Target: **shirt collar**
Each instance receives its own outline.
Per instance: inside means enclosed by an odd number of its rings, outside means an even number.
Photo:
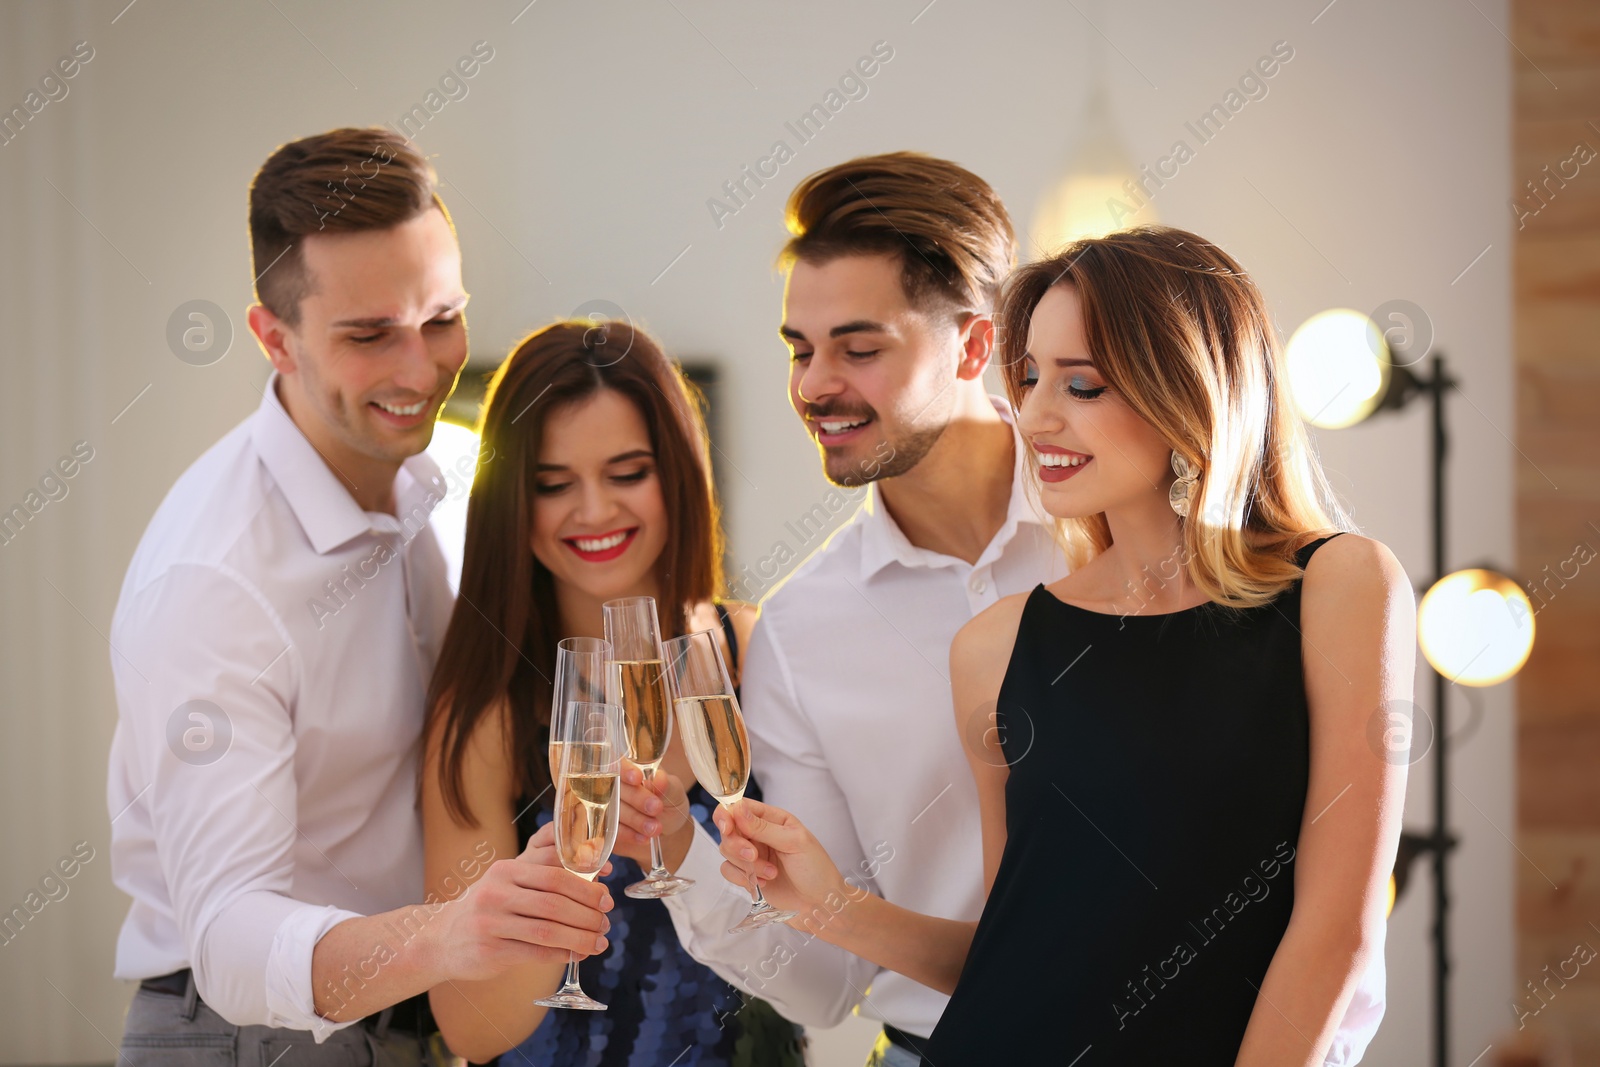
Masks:
[[[891,563],[899,563],[908,567],[936,567],[965,563],[957,558],[917,547],[910,542],[883,504],[878,486],[873,482],[861,507],[859,521],[863,523],[860,576],[863,581],[869,579]],[[1012,486],[1005,519],[974,566],[985,566],[998,557],[1024,522],[1048,526],[1048,521],[1031,502],[1025,475],[1026,449],[1015,427],[1014,416],[1009,404],[1003,397],[991,394],[989,399],[1001,417],[1013,429],[1014,455]]]
[[[323,554],[369,532],[403,533],[408,541],[422,527],[434,506],[444,499],[446,484],[435,461],[424,452],[405,459],[394,484],[398,518],[362,509],[288,414],[277,394],[278,373],[271,373],[252,426],[252,438],[262,462],[285,497],[316,553]]]

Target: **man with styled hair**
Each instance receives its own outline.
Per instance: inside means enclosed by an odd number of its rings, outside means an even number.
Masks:
[[[459,858],[460,879],[424,889],[416,762],[427,687],[452,605],[445,563],[427,516],[444,495],[444,478],[423,451],[468,354],[459,245],[426,159],[391,130],[338,129],[279,147],[259,170],[250,190],[249,223],[258,297],[248,324],[274,368],[257,410],[189,467],[154,514],[129,566],[110,631],[119,716],[108,768],[114,882],[134,899],[117,944],[116,976],[139,981],[120,1048],[126,1062],[270,1063],[294,1047],[293,1065],[428,1061],[434,1041],[425,990],[445,980],[486,978],[514,965],[604,949],[606,889],[562,870],[541,838],[519,857],[496,856],[486,844]]]
[[[979,378],[994,346],[993,300],[1010,256],[1010,230],[992,190],[955,164],[901,153],[852,161],[806,179],[790,199],[784,336],[791,348],[790,399],[818,443],[830,481],[872,485],[857,514],[765,600],[747,652],[743,684],[753,766],[762,779],[765,800],[716,812],[721,845],[679,821],[629,775],[630,804],[666,824],[668,865],[701,883],[667,904],[688,951],[800,1022],[831,1027],[851,1010],[884,1023],[868,1067],[915,1067],[966,961],[985,896],[983,839],[974,769],[1026,760],[1034,741],[1028,707],[980,705],[951,729],[950,646],[956,631],[995,600],[1055,581],[1066,565],[1043,513],[1031,509],[1022,466],[1028,455],[1001,400],[986,408]],[[1378,955],[1346,1008],[1327,1063],[1356,1062],[1383,1013],[1383,968]],[[751,934],[727,932],[749,906],[745,881],[760,877],[771,906],[799,914]],[[1044,678],[1071,687],[1071,649]],[[1050,982],[1017,958],[1019,982]],[[1050,1019],[1030,1023],[1048,1037]]]
[[[753,932],[727,932],[750,905],[746,893],[724,882],[718,845],[660,801],[642,800],[647,816],[662,819],[668,864],[697,882],[693,890],[666,900],[681,940],[694,956],[798,1022],[833,1027],[852,1009],[885,1023],[872,1064],[917,1064],[917,1048],[937,1022],[948,996],[869,961],[868,931],[854,920],[869,891],[906,908],[960,922],[976,922],[984,901],[978,798],[961,739],[949,727],[948,649],[958,628],[999,598],[1060,576],[1050,528],[1024,495],[1021,446],[1006,401],[988,394],[982,379],[995,344],[992,316],[999,287],[1015,256],[1015,239],[1004,205],[984,181],[955,163],[900,151],[851,161],[806,177],[789,198],[783,338],[791,350],[789,389],[792,406],[817,445],[826,477],[837,486],[870,486],[857,513],[765,599],[743,670],[743,698],[754,764],[766,801],[801,818],[861,894],[838,908]],[[734,827],[718,812],[726,836]]]

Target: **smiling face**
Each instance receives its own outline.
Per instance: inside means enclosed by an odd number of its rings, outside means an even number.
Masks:
[[[633,594],[649,583],[667,540],[666,510],[649,432],[643,415],[631,400],[613,389],[602,388],[584,399],[552,409],[544,423],[537,461],[531,551],[559,582],[570,583],[587,596],[602,600]]]
[[[943,322],[910,304],[901,283],[901,263],[889,255],[845,255],[817,264],[798,259],[788,275],[781,333],[792,353],[789,389],[791,404],[819,446],[825,474],[836,485],[855,486],[908,472],[929,452],[948,424],[958,398],[955,387],[962,348],[962,331],[954,321]]]
[[[291,326],[260,306],[252,309],[252,323],[282,377],[283,400],[303,432],[335,467],[397,464],[427,448],[439,409],[449,395],[468,354],[460,253],[454,234],[441,211],[430,209],[410,220],[387,229],[305,236],[302,251],[311,290],[300,300],[298,325]]]
[[[1088,349],[1078,292],[1072,285],[1056,284],[1045,292],[1032,314],[1028,334],[1025,387],[1018,414],[1018,427],[1036,454],[1042,505],[1048,513],[1061,518],[1082,518],[1104,512],[1165,505],[1168,488],[1174,477],[1170,466],[1171,446],[1164,437],[1107,384]]]

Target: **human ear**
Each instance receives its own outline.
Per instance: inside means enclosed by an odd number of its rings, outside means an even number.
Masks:
[[[280,374],[292,374],[297,368],[297,362],[289,344],[289,338],[293,331],[290,326],[262,304],[254,304],[248,309],[247,320],[250,328],[268,359]]]
[[[956,374],[962,380],[973,380],[981,378],[993,355],[996,333],[992,313],[975,313],[966,317],[961,326],[961,355]]]

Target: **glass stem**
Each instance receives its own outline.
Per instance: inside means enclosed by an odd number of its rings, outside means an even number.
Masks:
[[[567,966],[564,982],[561,992],[580,991],[578,963],[575,952],[569,951],[569,962]]]
[[[659,836],[650,838],[650,847],[651,869],[647,875],[647,880],[658,880],[671,877],[670,873],[664,867],[664,860]],[[653,781],[656,771],[655,765],[642,768],[644,781],[647,786]]]

